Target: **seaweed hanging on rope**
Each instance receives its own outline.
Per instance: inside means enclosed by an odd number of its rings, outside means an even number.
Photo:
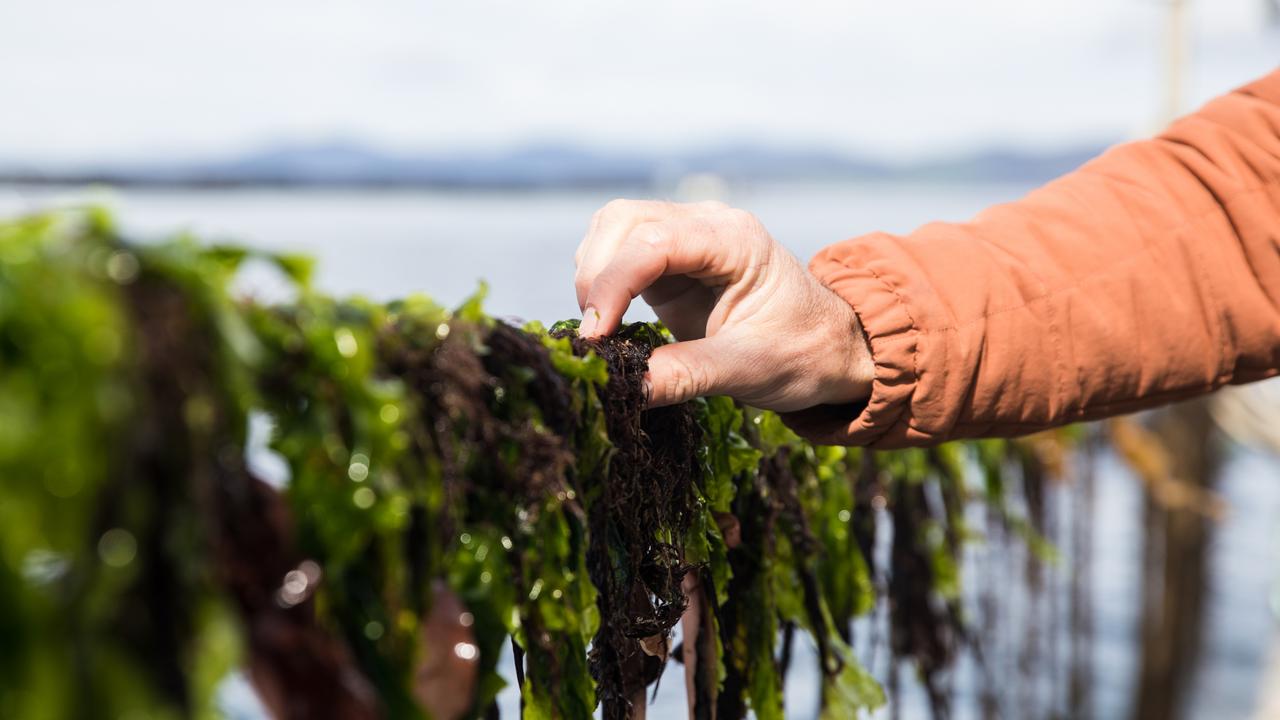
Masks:
[[[590,534],[587,563],[597,594],[602,623],[591,648],[591,666],[604,719],[616,720],[633,716],[632,705],[644,702],[645,688],[660,678],[668,657],[668,634],[682,616],[687,603],[681,584],[691,568],[685,562],[683,543],[691,520],[693,483],[697,471],[697,435],[691,405],[680,405],[644,412],[646,400],[643,380],[651,350],[665,341],[647,325],[634,325],[623,328],[616,336],[594,340],[574,339],[577,351],[601,356],[609,368],[609,381],[601,398],[606,426],[613,449],[603,474],[587,480],[585,488]]]
[[[515,328],[485,316],[478,295],[451,312],[420,296],[385,304],[331,298],[313,289],[306,259],[180,241],[129,245],[100,213],[66,213],[0,224],[0,618],[8,649],[0,692],[0,715],[30,716],[33,707],[70,711],[68,698],[92,697],[105,714],[208,715],[218,681],[231,666],[244,666],[266,704],[281,717],[494,717],[504,678],[498,659],[512,642],[524,718],[636,718],[671,656],[683,662],[691,717],[725,720],[784,717],[784,675],[798,635],[818,649],[823,718],[851,718],[882,705],[885,693],[855,656],[853,627],[887,597],[895,654],[923,671],[938,716],[949,708],[940,680],[961,647],[959,560],[967,538],[962,509],[973,500],[991,503],[1019,539],[1033,544],[1045,494],[1028,486],[1029,520],[1008,506],[1004,469],[1025,446],[994,444],[878,454],[806,444],[774,416],[717,397],[646,411],[643,383],[650,351],[668,340],[662,328],[638,323],[607,339],[582,340],[573,323]],[[229,283],[245,262],[264,262],[278,269],[296,296],[279,306],[231,299]],[[256,478],[248,434],[250,416],[268,419],[270,449],[284,476],[271,486]],[[874,508],[886,501],[894,522],[891,558],[877,555],[885,517]],[[985,472],[985,494],[964,487],[975,463]],[[677,623],[685,630],[678,653],[668,646]]]
[[[174,615],[199,606],[199,598],[184,598],[174,580],[189,572],[193,554],[164,557],[162,548],[172,547],[178,525],[203,524],[212,578],[223,585],[246,621],[245,637],[250,663],[249,671],[267,706],[280,718],[307,718],[328,713],[353,718],[377,718],[379,702],[361,676],[348,672],[353,660],[343,643],[315,623],[311,598],[320,576],[318,566],[301,558],[292,544],[292,517],[278,494],[246,469],[242,450],[244,440],[234,421],[244,412],[225,388],[235,386],[219,376],[225,368],[209,339],[215,336],[216,299],[192,290],[174,268],[160,273],[149,267],[127,286],[127,305],[136,316],[140,380],[144,389],[136,395],[148,408],[138,414],[127,456],[134,469],[120,476],[151,485],[146,491],[168,513],[153,515],[150,529],[139,533],[139,548],[149,548],[141,601],[122,605],[146,612],[151,622],[175,623]],[[161,653],[151,647],[147,655],[173,657],[167,669],[178,674],[187,660],[181,652]],[[207,515],[180,511],[184,502],[210,509]],[[180,639],[190,628],[176,628],[171,637]]]

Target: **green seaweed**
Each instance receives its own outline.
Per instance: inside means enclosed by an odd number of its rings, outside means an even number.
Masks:
[[[432,634],[431,611],[447,592],[466,608],[465,635],[476,650],[467,716],[488,716],[504,683],[498,655],[514,639],[525,718],[589,718],[599,704],[607,717],[627,717],[667,662],[661,645],[687,605],[681,579],[695,572],[708,608],[698,659],[716,664],[698,691],[700,716],[783,718],[783,683],[792,632],[806,633],[819,650],[824,717],[854,717],[884,704],[884,692],[854,655],[851,624],[881,601],[876,578],[892,572],[891,599],[922,614],[895,618],[896,650],[931,675],[947,664],[962,628],[958,552],[970,534],[961,520],[972,466],[981,466],[985,498],[1003,509],[1009,464],[1026,458],[1010,443],[884,453],[810,445],[775,416],[717,396],[659,411],[644,411],[641,380],[650,349],[668,340],[661,326],[631,325],[614,339],[582,341],[573,322],[512,328],[483,313],[483,289],[452,312],[419,295],[387,304],[328,297],[311,286],[312,261],[178,238],[160,243],[130,244],[100,210],[33,215],[0,224],[0,561],[0,715],[29,718],[211,715],[216,685],[232,666],[245,666],[267,699],[283,700],[287,716],[425,717],[422,669],[448,649]],[[294,301],[275,306],[233,299],[228,284],[249,258],[271,262],[297,292]],[[256,412],[271,420],[270,446],[289,468],[280,490],[257,480],[245,459],[249,417]],[[897,523],[893,568],[875,567],[873,495],[887,502]],[[1038,549],[1033,524],[1007,511],[1004,517]],[[925,485],[940,487],[942,511],[924,502]]]

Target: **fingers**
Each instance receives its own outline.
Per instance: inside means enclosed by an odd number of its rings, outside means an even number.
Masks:
[[[694,314],[682,328],[677,317],[669,325],[681,338],[699,338],[657,348],[650,358],[647,381],[650,406],[674,405],[702,395],[731,393],[743,371],[734,360],[733,347],[727,336],[704,337],[707,318],[725,287],[743,280],[744,287],[752,284],[750,272],[766,267],[772,241],[752,215],[715,202],[685,205],[615,201],[597,213],[575,257],[578,300],[585,313],[579,331],[584,338],[614,333],[631,301],[641,294],[656,308],[679,306],[681,317]]]
[[[607,265],[589,281],[584,302],[584,320],[579,332],[588,337],[615,332],[631,300],[666,275],[687,275],[709,285],[729,284],[739,279],[764,249],[765,234],[751,232],[748,222],[755,222],[745,213],[730,210],[708,215],[675,218],[636,226],[614,253]]]
[[[682,341],[702,338],[707,333],[708,323],[723,288],[712,287],[688,276],[669,276],[660,279],[643,291],[641,296],[675,338]]]
[[[658,407],[682,403],[697,397],[709,395],[732,394],[735,388],[738,372],[732,349],[722,336],[669,344],[654,349],[648,363],[649,407]]]
[[[587,232],[575,253],[574,259],[577,270],[575,282],[580,308],[585,310],[589,282],[605,264],[635,225],[663,219],[675,213],[676,205],[668,202],[615,199],[605,205],[593,215]]]
[[[586,310],[586,297],[592,281],[608,263],[631,231],[639,224],[660,221],[673,217],[686,216],[726,209],[726,204],[718,202],[707,202],[686,204],[656,201],[643,201],[616,199],[607,204],[593,215],[587,232],[577,249],[574,257],[576,269],[575,284],[580,309]]]

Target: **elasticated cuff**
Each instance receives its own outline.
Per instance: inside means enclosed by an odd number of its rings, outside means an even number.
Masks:
[[[911,399],[918,381],[917,356],[918,331],[907,305],[895,287],[875,270],[874,263],[857,261],[858,253],[849,253],[846,247],[839,258],[828,249],[815,256],[809,268],[817,278],[852,306],[867,337],[875,369],[871,393],[867,402],[841,406],[822,406],[783,415],[783,420],[800,435],[819,443],[883,447],[897,447],[912,444],[907,421]]]

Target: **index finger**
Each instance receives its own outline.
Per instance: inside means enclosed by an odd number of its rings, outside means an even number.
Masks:
[[[588,291],[595,278],[611,260],[626,238],[635,227],[646,222],[660,222],[668,219],[724,210],[729,206],[717,201],[708,201],[695,203],[677,203],[661,201],[616,199],[609,202],[593,215],[589,228],[574,254],[575,270],[575,288],[580,309],[586,309]]]
[[[587,231],[574,254],[575,272],[575,286],[580,309],[585,309],[587,291],[591,281],[634,227],[641,223],[660,220],[679,211],[679,206],[673,203],[662,201],[632,200],[619,198],[610,201],[598,210],[592,217]]]
[[[755,239],[745,229],[735,210],[713,215],[672,218],[659,222],[642,223],[634,228],[605,267],[592,279],[586,292],[585,307],[580,333],[586,337],[613,333],[617,329],[630,301],[664,275],[687,275],[711,284],[727,284],[740,278],[743,270],[751,265],[748,257],[757,250]]]

